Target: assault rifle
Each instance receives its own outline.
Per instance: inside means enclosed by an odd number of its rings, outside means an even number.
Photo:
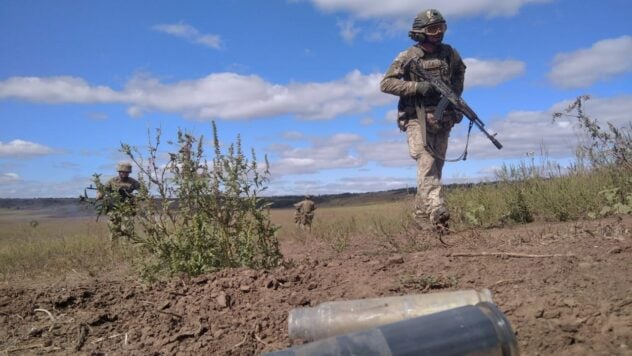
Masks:
[[[80,201],[83,202],[90,202],[91,198],[89,198],[87,191],[88,190],[99,190],[91,184],[91,185],[85,188],[84,189],[84,194],[79,196]]]
[[[98,200],[95,196],[95,198],[89,197],[87,190],[93,190],[98,192],[98,188],[91,185],[85,188],[83,194],[79,196],[79,201],[82,203],[87,204],[94,207],[97,212],[96,222],[98,221],[100,216],[104,213],[105,206],[102,200]]]
[[[420,78],[430,83],[441,95],[441,99],[435,112],[435,116],[439,121],[443,116],[444,112],[450,104],[457,111],[461,113],[469,119],[474,124],[478,127],[481,132],[485,134],[488,139],[500,150],[503,146],[497,139],[484,128],[485,125],[467,103],[441,80],[432,76],[425,70],[419,66],[411,65],[409,68],[410,72]]]

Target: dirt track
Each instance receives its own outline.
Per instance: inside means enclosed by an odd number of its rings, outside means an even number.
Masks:
[[[287,336],[286,317],[292,308],[333,300],[398,295],[446,290],[490,288],[494,300],[509,319],[516,332],[522,355],[632,355],[632,216],[607,220],[561,224],[534,224],[513,228],[461,232],[450,237],[451,247],[444,247],[434,239],[419,237],[424,250],[409,253],[389,251],[376,242],[355,238],[342,254],[337,255],[319,241],[282,241],[282,250],[290,263],[271,271],[230,270],[191,279],[181,278],[148,286],[136,281],[117,278],[72,281],[40,286],[3,285],[0,289],[0,354],[169,354],[223,354],[246,355],[281,349],[291,345]],[[481,252],[498,254],[477,256]]]

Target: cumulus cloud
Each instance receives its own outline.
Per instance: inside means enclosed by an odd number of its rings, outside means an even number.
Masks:
[[[345,20],[341,20],[337,22],[337,26],[339,27],[341,36],[345,41],[349,43],[353,42],[353,41],[359,32],[359,30],[355,25],[353,20],[349,19]]]
[[[300,132],[296,131],[286,131],[281,134],[282,137],[287,140],[300,140],[304,138],[304,134]]]
[[[367,163],[351,151],[355,144],[364,140],[358,135],[341,133],[325,138],[315,138],[311,139],[311,145],[306,147],[292,147],[288,145],[276,144],[269,147],[266,150],[276,157],[270,161],[270,170],[274,176],[280,176],[290,174],[299,174],[314,173],[328,169],[349,168],[360,167]]]
[[[173,36],[184,39],[188,41],[206,46],[211,48],[218,49],[222,48],[222,41],[220,35],[210,34],[206,34],[200,33],[197,29],[190,25],[183,23],[176,24],[160,24],[153,27],[154,30],[160,32]]]
[[[549,78],[554,85],[564,88],[580,88],[587,87],[597,81],[609,79],[617,75],[623,74],[632,71],[632,36],[627,35],[617,38],[603,40],[595,43],[590,48],[582,49],[573,52],[557,54],[553,61],[553,66],[549,74]]]
[[[496,137],[504,146],[502,150],[498,150],[476,127],[473,128],[468,151],[468,160],[495,159],[523,159],[526,153],[534,151],[537,156],[544,151],[550,158],[572,158],[582,135],[573,118],[553,120],[553,113],[562,111],[574,100],[567,100],[555,104],[546,110],[538,111],[515,111],[492,122],[485,120],[488,124],[485,129],[492,134],[497,133]],[[414,163],[409,157],[404,135],[399,139],[389,139],[377,142],[362,142],[354,149],[360,153],[359,159],[369,162],[375,162],[385,167],[401,167],[408,166]],[[585,114],[603,124],[607,122],[611,123],[617,127],[622,127],[630,123],[630,112],[632,112],[632,95],[610,98],[594,98],[586,102],[584,106]],[[458,130],[454,130],[451,136],[447,157],[456,158],[462,153],[466,143],[466,138],[464,130],[467,121],[465,118]]]
[[[488,125],[488,131],[497,133],[497,138],[505,146],[501,151],[497,150],[489,140],[474,128],[470,148],[470,159],[505,158],[510,159],[523,158],[527,152],[534,152],[538,154],[544,149],[551,158],[565,158],[572,157],[581,135],[576,126],[576,122],[572,120],[552,120],[553,113],[563,111],[573,100],[558,102],[545,111],[519,111],[511,112],[507,116]],[[594,98],[584,104],[585,114],[603,123],[609,122],[618,127],[622,127],[630,122],[629,114],[632,110],[632,96],[628,95],[611,98]],[[465,137],[452,137],[448,156],[458,155],[465,145]]]
[[[7,98],[13,98],[30,101],[54,104],[61,103],[102,103],[124,101],[124,95],[104,86],[91,86],[84,80],[80,78],[64,76],[56,77],[12,77],[0,82],[0,99]]]
[[[358,146],[357,150],[361,155],[364,160],[376,162],[382,166],[387,167],[397,167],[414,165],[415,161],[409,156],[406,140],[406,135],[402,133],[400,139],[388,140],[377,142],[366,142]]]
[[[194,80],[186,80],[173,83],[162,83],[156,79],[145,75],[134,77],[121,91],[99,86],[91,86],[82,79],[66,77],[35,78],[31,77],[14,77],[0,82],[0,99],[12,98],[45,103],[117,103],[129,105],[128,112],[131,116],[135,117],[149,111],[157,111],[177,113],[191,119],[246,119],[290,115],[305,119],[330,119],[339,115],[365,112],[374,107],[394,102],[395,97],[379,92],[379,84],[382,74],[376,73],[365,75],[355,69],[341,79],[325,82],[290,83],[285,85],[270,83],[255,75],[243,75],[232,73],[218,73]]]
[[[80,192],[91,182],[91,177],[77,177],[64,181],[45,182],[32,180],[25,180],[12,174],[7,178],[9,182],[3,182],[4,175],[0,173],[0,197],[7,198],[30,198],[37,197],[41,198],[48,197],[77,197]]]
[[[513,60],[482,60],[471,58],[467,58],[463,60],[467,67],[465,82],[465,87],[484,86],[494,86],[524,74],[526,66],[524,62]]]
[[[390,176],[372,176],[368,175],[364,176],[334,179],[328,182],[312,180],[273,180],[268,188],[270,188],[266,193],[270,195],[299,195],[307,193],[314,195],[328,194],[349,193],[359,193],[375,191],[382,191],[410,187],[414,187],[416,183],[413,175],[408,174],[404,177]]]
[[[391,0],[387,1],[377,0],[310,0],[316,7],[328,12],[340,12],[349,13],[356,17],[365,19],[372,18],[384,18],[397,19],[404,18],[408,23],[411,19],[411,14],[416,14],[420,11],[426,8],[439,8],[444,16],[464,17],[484,15],[489,17],[500,16],[511,16],[516,14],[524,5],[550,2],[550,0],[507,0],[503,1],[487,0],[454,0],[450,1],[432,0],[423,0],[419,1],[405,0]]]
[[[20,181],[20,178],[18,174],[14,173],[0,173],[0,185],[3,185],[12,184]]]
[[[5,143],[0,140],[0,157],[18,157],[39,156],[46,155],[54,153],[54,150],[46,146],[40,144],[22,140],[18,139]]]
[[[117,91],[108,87],[91,85],[81,78],[69,77],[12,77],[0,82],[0,99],[15,99],[52,104],[65,103],[89,104],[94,103],[111,103],[129,105],[127,111],[130,116],[138,117],[148,112],[157,111],[181,114],[186,118],[199,120],[216,119],[238,120],[243,119],[265,118],[283,115],[292,115],[302,119],[314,120],[331,119],[340,115],[364,113],[376,107],[394,103],[397,97],[380,92],[379,83],[383,73],[364,74],[357,70],[353,70],[342,78],[326,82],[291,82],[285,85],[268,82],[256,75],[243,75],[227,72],[211,74],[203,78],[166,83],[147,75],[139,75],[131,79],[123,89]],[[495,85],[519,75],[524,72],[524,63],[516,61],[490,61],[467,59],[468,71],[466,83],[468,87],[486,85]]]

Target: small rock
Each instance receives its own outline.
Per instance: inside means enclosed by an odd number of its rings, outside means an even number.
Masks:
[[[270,278],[265,281],[264,286],[269,289],[274,289],[276,290],[278,288],[279,284],[278,280],[274,278]]]
[[[405,262],[404,261],[403,256],[399,255],[394,255],[387,260],[387,265],[401,264]]]
[[[42,334],[45,330],[45,328],[41,327],[43,328],[30,328],[32,329],[28,332],[28,336],[31,337],[38,337],[42,335]]]
[[[304,306],[310,304],[310,301],[306,296],[302,295],[298,295],[293,293],[288,300],[289,305],[300,306]]]
[[[251,279],[256,280],[258,277],[258,272],[254,270],[244,270],[242,273],[242,275]]]
[[[562,303],[566,306],[567,306],[571,308],[576,307],[578,305],[576,301],[574,299],[570,298],[567,298],[562,301]]]
[[[561,324],[560,325],[560,329],[565,332],[567,332],[574,333],[578,331],[578,325],[574,323],[563,323]]]
[[[614,248],[608,251],[608,254],[618,254],[622,253],[623,249],[621,247],[618,247]]]
[[[317,288],[318,285],[314,282],[311,282],[307,287],[308,290],[312,290]]]
[[[561,312],[559,310],[557,311],[550,311],[546,310],[542,315],[543,318],[546,319],[556,319],[560,317],[561,316]]]
[[[208,281],[209,280],[207,276],[198,276],[200,277],[193,278],[191,281],[192,283],[200,285],[202,284],[206,284]]]
[[[239,289],[243,292],[246,293],[250,292],[251,291],[251,287],[248,285],[241,285]]]
[[[222,308],[226,308],[230,306],[230,301],[231,303],[230,296],[223,292],[220,292],[217,297],[216,300],[217,304]]]

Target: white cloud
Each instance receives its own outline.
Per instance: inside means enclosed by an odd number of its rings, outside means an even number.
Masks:
[[[499,118],[493,122],[486,121],[486,130],[492,134],[497,133],[496,138],[504,145],[503,149],[499,150],[474,126],[468,150],[468,160],[495,159],[523,159],[528,151],[540,155],[544,150],[550,158],[573,158],[575,149],[582,135],[573,118],[553,121],[553,113],[562,111],[574,100],[569,100],[558,103],[543,111],[514,111],[503,118]],[[405,167],[415,164],[408,154],[405,133],[400,133],[398,137],[376,142],[361,142],[354,149],[360,154],[359,158],[364,161],[377,163],[385,167]],[[630,123],[630,112],[632,112],[632,95],[611,98],[594,98],[585,103],[584,108],[586,114],[600,123],[610,122],[619,128]],[[465,130],[468,121],[465,118],[458,128],[453,131],[450,140],[447,158],[456,158],[462,153],[466,143]]]
[[[582,88],[590,85],[597,81],[609,79],[617,75],[632,71],[632,36],[627,35],[613,39],[608,39],[597,42],[590,48],[577,50],[575,52],[563,53],[556,55],[553,61],[553,66],[549,74],[549,78],[555,85],[565,88]]]
[[[337,22],[337,26],[339,27],[341,36],[346,42],[351,43],[359,32],[359,29],[355,27],[354,21],[350,19],[346,19],[348,20],[341,20]]]
[[[60,103],[96,103],[117,102],[125,100],[124,95],[104,86],[91,86],[84,80],[80,78],[62,76],[57,77],[12,77],[0,82],[0,99],[7,98],[14,98],[36,102],[55,104]]]
[[[3,185],[12,184],[20,181],[20,178],[18,174],[14,173],[0,173],[0,185]]]
[[[22,140],[17,139],[6,143],[0,141],[0,157],[18,157],[37,156],[46,155],[54,153],[54,150],[46,146],[40,144]]]
[[[266,192],[267,195],[289,195],[293,194],[298,195],[308,193],[314,195],[345,193],[357,193],[381,191],[411,187],[415,187],[415,176],[408,175],[404,177],[377,176],[364,176],[334,179],[332,182],[325,182],[314,180],[273,180],[270,184],[269,188]]]
[[[24,180],[21,177],[9,176],[10,181],[6,184],[2,184],[3,175],[0,173],[0,197],[7,198],[30,198],[37,197],[41,198],[48,197],[77,197],[83,193],[85,187],[91,183],[92,177],[77,177],[64,181],[55,181],[51,182]]]
[[[159,32],[162,32],[177,37],[185,39],[193,43],[199,44],[216,49],[220,49],[222,46],[222,41],[220,35],[210,34],[206,34],[200,33],[197,29],[190,25],[183,23],[177,24],[162,24],[154,26],[153,29]]]
[[[339,115],[365,112],[374,107],[383,105],[395,101],[395,97],[379,92],[379,83],[383,74],[377,73],[365,75],[355,70],[340,79],[328,82],[290,83],[286,85],[270,83],[255,75],[241,75],[233,73],[222,73],[212,74],[198,80],[187,80],[166,84],[146,75],[134,77],[121,92],[105,87],[88,85],[83,79],[66,77],[35,78],[29,77],[14,77],[0,82],[0,99],[14,98],[36,102],[53,103],[118,103],[130,105],[128,115],[135,117],[149,111],[157,111],[179,113],[186,117],[196,119],[247,119],[269,117],[280,115],[293,115],[305,119],[330,119]]]
[[[426,8],[436,8],[440,10],[444,16],[465,17],[482,15],[490,17],[499,16],[511,16],[516,14],[520,8],[528,4],[535,3],[545,3],[551,0],[506,0],[502,1],[490,0],[454,0],[450,1],[434,0],[391,0],[387,1],[379,0],[310,0],[315,6],[325,11],[332,12],[344,12],[349,13],[359,18],[384,18],[399,19],[403,18],[412,23],[412,18],[411,14],[416,14]]]
[[[378,142],[362,143],[357,149],[363,159],[369,161],[374,161],[385,167],[397,167],[414,165],[415,161],[409,156],[406,140],[406,134],[402,133],[398,139]]]
[[[524,74],[526,66],[524,62],[513,60],[481,60],[473,58],[467,58],[463,60],[467,67],[466,71],[465,86],[467,87],[482,86],[494,86],[506,81],[510,80],[520,75]]]
[[[492,123],[486,127],[490,133],[498,132],[497,138],[505,147],[501,150],[497,150],[489,140],[474,127],[470,149],[470,159],[506,159],[524,158],[527,152],[534,152],[538,155],[544,148],[550,157],[555,158],[573,157],[574,151],[578,143],[578,139],[581,134],[577,129],[575,120],[557,120],[553,122],[552,116],[554,112],[560,112],[570,104],[573,100],[568,100],[556,104],[544,111],[517,111],[510,113],[505,117]],[[630,122],[630,112],[632,112],[632,96],[627,95],[611,98],[595,98],[588,101],[584,104],[585,114],[601,123],[609,122],[618,127],[622,127]],[[452,137],[447,156],[451,157],[460,154],[465,144],[465,137]]]
[[[355,144],[363,140],[360,136],[353,134],[348,134],[340,133],[324,139],[312,139],[311,146],[298,148],[285,145],[272,145],[266,150],[277,157],[270,162],[270,170],[273,176],[277,178],[281,175],[314,173],[327,169],[350,168],[359,167],[363,166],[366,162],[353,153],[352,149]]]
[[[181,114],[186,118],[202,120],[211,119],[223,119],[232,120],[262,118],[283,115],[293,115],[299,118],[316,120],[331,119],[340,115],[364,113],[376,107],[395,102],[397,97],[379,92],[379,83],[382,78],[382,73],[363,74],[355,69],[342,78],[327,82],[292,82],[286,85],[271,83],[256,75],[242,75],[228,72],[211,74],[203,78],[169,83],[163,83],[147,74],[133,77],[122,90],[117,91],[107,87],[91,85],[81,78],[67,77],[12,77],[0,82],[0,100],[12,98],[34,102],[51,103],[115,103],[129,105],[127,111],[130,116],[137,117],[147,112],[157,111]],[[524,71],[524,64],[517,61],[488,61],[467,59],[469,66],[466,83],[469,87],[480,85],[494,85],[519,75]],[[490,74],[491,66],[496,69]]]
[[[368,126],[372,125],[375,121],[372,117],[364,117],[360,119],[360,124],[364,126]]]
[[[287,140],[299,140],[304,138],[304,134],[300,132],[296,131],[286,131],[281,134],[282,137]]]

